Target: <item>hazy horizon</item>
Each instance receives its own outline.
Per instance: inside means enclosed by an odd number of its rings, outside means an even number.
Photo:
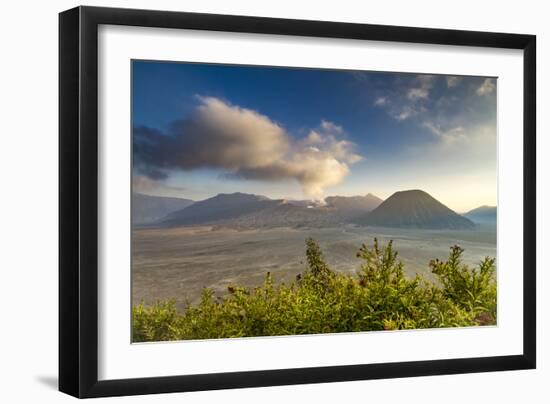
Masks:
[[[331,197],[363,197],[370,194],[383,200],[385,200],[393,194],[383,197],[376,193],[370,192],[365,192],[367,193],[347,195],[335,194],[326,195],[323,200],[319,200],[304,198],[277,197],[261,194],[254,194],[254,195],[266,197],[275,200],[281,200],[302,201],[300,200],[315,202],[324,202],[324,199]],[[242,193],[239,191],[229,192],[225,193],[221,192],[215,193],[200,199],[193,199],[188,197],[184,194],[179,195],[171,194],[165,195],[152,193],[133,191],[136,193],[143,195],[157,197],[164,197],[184,199],[192,200],[193,202],[197,202],[211,198],[221,194],[227,194]],[[474,206],[465,210],[453,210],[458,213],[466,213],[472,210],[483,207],[497,207],[497,203],[493,205],[487,204]],[[428,192],[432,196],[440,202],[449,207],[446,203]],[[413,189],[405,189],[394,192],[410,191]]]
[[[438,75],[325,70],[133,61],[133,137],[134,147],[133,190],[142,194],[203,200],[221,193],[240,192],[267,196],[272,199],[321,200],[328,196],[352,196],[372,194],[385,200],[395,192],[413,189],[423,190],[453,210],[463,212],[485,205],[496,206],[496,80],[491,78]]]

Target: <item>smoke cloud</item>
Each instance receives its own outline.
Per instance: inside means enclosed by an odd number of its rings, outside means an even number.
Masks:
[[[177,170],[189,171],[204,168],[214,168],[223,169],[229,177],[269,181],[276,181],[294,179],[301,185],[305,194],[318,199],[322,198],[325,188],[339,184],[349,172],[349,165],[357,162],[362,158],[353,152],[354,144],[341,138],[343,128],[328,121],[321,121],[319,128],[311,131],[305,139],[299,141],[295,140],[279,125],[264,115],[252,110],[231,105],[217,98],[209,97],[199,97],[199,106],[189,119],[175,121],[170,125],[170,129],[165,133],[156,129],[142,126],[134,128],[134,165],[139,174],[155,180],[166,178],[170,171]]]

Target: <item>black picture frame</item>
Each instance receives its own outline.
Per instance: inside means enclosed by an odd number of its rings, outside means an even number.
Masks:
[[[59,14],[59,270],[59,390],[79,398],[283,385],[495,371],[536,368],[536,190],[536,36],[528,35],[329,22],[159,11],[86,7],[77,7]],[[523,111],[524,170],[523,303],[523,355],[506,356],[288,369],[98,381],[98,200],[98,28],[100,24],[201,30],[382,41],[518,49],[523,51],[524,68]]]

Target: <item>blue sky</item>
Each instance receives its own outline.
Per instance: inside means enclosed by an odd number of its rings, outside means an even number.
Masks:
[[[361,195],[370,192],[384,198],[399,190],[423,189],[450,207],[461,212],[482,205],[496,205],[496,79],[492,78],[352,71],[133,61],[132,81],[134,164],[134,189],[147,194],[185,197],[197,200],[207,198],[221,192],[245,192],[261,194],[274,198],[321,199],[330,195]]]

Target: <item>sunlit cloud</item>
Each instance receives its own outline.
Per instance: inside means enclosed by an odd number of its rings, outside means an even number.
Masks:
[[[459,148],[471,143],[476,136],[480,125],[490,124],[490,120],[494,113],[489,107],[495,103],[494,99],[486,97],[482,100],[479,96],[487,96],[494,93],[496,89],[496,82],[492,79],[484,79],[472,78],[470,82],[478,85],[462,85],[466,79],[458,76],[417,75],[395,76],[392,82],[374,88],[373,106],[382,109],[392,118],[404,125],[414,128],[427,130],[432,136],[431,141],[428,137],[429,144],[439,144],[447,148]],[[493,131],[493,143],[496,135]]]
[[[482,96],[493,93],[496,89],[496,85],[494,80],[490,78],[486,78],[483,82],[481,86],[477,88],[476,93],[477,95]]]
[[[399,121],[404,121],[425,111],[426,109],[424,104],[430,101],[430,92],[433,87],[436,76],[430,75],[414,75],[403,81],[402,79],[393,86],[384,88],[385,94],[376,96],[373,105],[384,109],[389,116]]]
[[[422,126],[430,130],[438,139],[447,144],[454,144],[454,143],[467,141],[468,137],[467,137],[465,128],[461,126],[453,127],[444,129],[439,125],[429,121],[425,121]]]
[[[407,106],[405,106],[400,110],[396,111],[392,111],[390,114],[392,117],[400,121],[406,120],[407,119],[413,115],[416,114],[417,111],[411,107]]]
[[[419,85],[415,87],[409,89],[407,93],[407,98],[412,101],[420,100],[424,100],[428,99],[431,89],[432,89],[435,77],[431,75],[419,75],[415,78]]]
[[[134,174],[132,177],[132,191],[137,193],[154,195],[169,196],[179,197],[185,193],[186,189],[185,187],[169,185],[164,180],[160,180],[154,179],[144,175]]]
[[[322,129],[330,133],[334,133],[339,134],[343,133],[343,129],[341,126],[337,125],[332,122],[325,120],[321,120],[321,125],[320,125]]]
[[[266,181],[294,180],[298,182],[307,196],[321,199],[326,188],[339,184],[350,172],[350,165],[359,161],[361,157],[353,151],[355,146],[352,142],[337,137],[344,132],[342,127],[330,121],[322,120],[318,128],[311,130],[305,140],[297,140],[291,137],[283,127],[259,112],[233,105],[214,97],[198,97],[199,105],[193,115],[187,119],[173,122],[169,134],[147,127],[134,128],[135,143],[136,167],[142,175],[158,179],[174,170],[188,171],[209,168],[222,169],[233,178]]]
[[[427,99],[429,94],[429,90],[422,88],[410,88],[407,94],[407,98],[410,100],[414,101],[420,99]]]
[[[458,86],[462,80],[462,78],[461,77],[453,76],[446,76],[446,83],[448,88],[452,88]]]

